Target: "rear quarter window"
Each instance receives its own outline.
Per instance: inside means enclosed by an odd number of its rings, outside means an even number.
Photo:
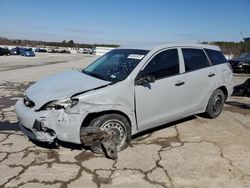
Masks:
[[[205,53],[203,50],[199,49],[183,48],[182,51],[184,59],[185,65],[185,72],[188,72],[200,69],[205,68],[209,66],[209,63]]]
[[[217,65],[222,64],[227,62],[227,61],[224,55],[219,51],[209,49],[205,49],[205,51],[209,58],[212,64],[213,65]]]

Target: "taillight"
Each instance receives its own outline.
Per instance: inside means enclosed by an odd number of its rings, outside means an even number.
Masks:
[[[233,69],[230,63],[227,62],[227,64],[232,72],[233,72]]]

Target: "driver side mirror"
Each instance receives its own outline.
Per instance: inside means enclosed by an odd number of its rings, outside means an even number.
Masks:
[[[155,81],[155,76],[151,75],[145,75],[140,77],[139,77],[135,80],[135,84],[138,85],[142,85],[148,83],[154,83]]]

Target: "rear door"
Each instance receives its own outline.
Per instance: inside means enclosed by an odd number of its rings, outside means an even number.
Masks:
[[[186,94],[185,98],[186,100],[185,106],[187,111],[184,113],[189,114],[193,114],[199,112],[205,108],[207,104],[207,100],[216,87],[216,82],[217,78],[216,69],[212,66],[211,65],[203,49],[189,48],[182,48],[181,51],[183,55],[183,59],[185,67],[185,71],[184,75],[186,84],[185,84]]]
[[[231,82],[233,77],[232,71],[230,67],[230,65],[227,61],[225,57],[221,52],[221,51],[209,49],[205,49],[205,51],[209,58],[211,63],[215,68],[217,72],[216,72],[218,76],[218,80],[217,81],[218,85],[228,86],[227,87],[229,93],[227,94],[231,95],[232,90],[232,86],[233,87]]]

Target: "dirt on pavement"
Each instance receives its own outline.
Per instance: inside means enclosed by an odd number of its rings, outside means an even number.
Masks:
[[[242,97],[230,97],[226,103],[223,113],[216,119],[206,119],[199,116],[194,116],[162,126],[135,136],[128,148],[118,154],[118,160],[110,160],[101,155],[94,154],[86,148],[77,145],[66,143],[61,143],[59,149],[46,145],[33,143],[19,130],[14,110],[14,105],[18,98],[22,97],[24,91],[29,85],[45,76],[67,69],[81,69],[97,57],[79,55],[58,55],[50,61],[51,56],[42,53],[37,59],[42,59],[47,63],[37,65],[36,60],[17,56],[13,59],[0,56],[0,173],[0,187],[90,187],[140,187],[145,188],[150,187],[228,187],[250,187],[250,98]],[[242,83],[250,75],[234,75],[234,84]],[[24,67],[26,61],[28,66]]]

